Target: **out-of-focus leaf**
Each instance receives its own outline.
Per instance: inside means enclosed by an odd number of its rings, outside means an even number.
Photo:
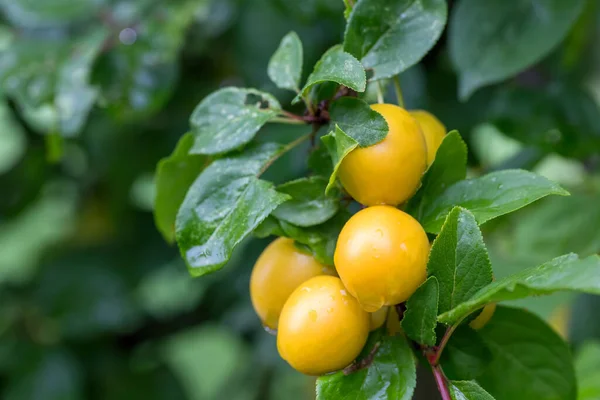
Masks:
[[[178,210],[189,188],[208,161],[206,157],[199,155],[188,154],[193,144],[194,138],[191,133],[186,133],[179,141],[176,148],[170,156],[163,159],[158,163],[155,181],[156,181],[156,195],[154,203],[154,212],[155,224],[166,240],[171,243],[175,240],[175,223]]]
[[[407,336],[418,343],[430,346],[436,345],[436,336],[435,329],[437,325],[439,290],[438,282],[435,276],[431,276],[421,285],[409,299],[406,305],[407,307],[402,320],[402,327]]]
[[[446,0],[372,0],[357,2],[349,16],[344,42],[344,50],[358,58],[367,70],[373,70],[372,80],[392,77],[402,72],[420,61],[423,57],[435,44],[443,31],[446,22],[447,12]]]
[[[416,383],[416,363],[411,349],[406,338],[402,335],[390,336],[383,335],[380,330],[371,334],[363,352],[364,358],[377,342],[379,346],[372,362],[368,367],[347,375],[342,371],[329,375],[323,376],[317,379],[317,400],[332,400],[346,398],[350,398],[358,400],[367,400],[381,398],[392,400],[411,400]]]
[[[268,65],[268,74],[270,79],[281,89],[288,89],[294,91],[299,92],[299,88],[302,69],[303,57],[302,44],[297,34],[292,31],[283,37],[278,48],[271,58]]]
[[[331,81],[345,86],[358,92],[363,92],[366,87],[366,75],[363,67],[359,61],[351,55],[343,50],[341,45],[336,45],[329,49],[321,58],[314,67],[313,71],[309,76],[302,90],[302,95],[306,95],[312,86],[321,83]],[[300,101],[300,94],[295,98],[293,103]]]
[[[557,184],[543,177],[524,170],[505,170],[488,174],[478,178],[460,181],[449,187],[430,204],[423,212],[421,223],[426,231],[433,233],[439,233],[446,216],[455,205],[468,209],[475,217],[479,225],[501,215],[512,212],[549,195],[558,195],[565,196],[570,194]]]
[[[593,294],[600,294],[600,257],[596,255],[590,256],[584,259],[579,259],[574,253],[556,258],[539,266],[527,269],[515,274],[494,282],[481,289],[468,300],[460,304],[451,310],[438,316],[439,321],[448,324],[452,324],[488,303],[524,298],[530,296],[536,296],[548,294],[558,291],[575,291]]]
[[[10,170],[21,158],[24,154],[26,149],[26,139],[24,130],[16,121],[6,103],[0,98],[0,175],[5,172]]]
[[[281,152],[282,146],[271,143],[267,143],[247,150],[243,153],[215,161],[199,175],[188,191],[176,217],[176,237],[178,245],[192,275],[199,276],[218,270],[228,261],[234,248],[260,224],[275,208],[290,197],[276,192],[272,183],[257,178],[265,166]]]
[[[470,298],[480,289],[492,282],[492,269],[486,248],[476,220],[471,212],[456,206],[449,214],[439,234],[433,243],[427,267],[428,275],[436,277],[439,283],[439,305],[438,310],[440,314],[452,309]]]
[[[578,400],[597,400],[600,396],[600,343],[596,341],[585,342],[579,349],[575,361],[575,367],[578,385]]]
[[[87,19],[93,17],[95,13],[98,13],[101,7],[107,3],[107,0],[79,0],[75,2],[68,0],[1,0],[0,7],[8,17],[10,21],[17,25],[32,28],[69,23]]]
[[[272,95],[253,89],[245,89],[229,87],[217,91],[206,97],[196,108],[189,119],[195,139],[190,152],[196,154],[218,154],[236,149],[250,142],[261,127],[279,114],[281,107],[278,101]]]
[[[493,354],[492,362],[477,379],[480,385],[497,400],[556,399],[573,400],[577,399],[577,387],[573,362],[568,345],[540,318],[524,310],[498,306],[491,321],[479,332]]]

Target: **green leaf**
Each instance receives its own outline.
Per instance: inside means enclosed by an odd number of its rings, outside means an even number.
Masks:
[[[344,157],[353,150],[358,147],[358,143],[356,140],[349,136],[336,125],[334,130],[328,134],[321,137],[321,141],[327,149],[333,162],[333,171],[331,175],[326,189],[326,193],[329,193],[335,186],[336,179],[338,170]]]
[[[250,142],[261,127],[270,120],[277,116],[281,108],[277,100],[269,94],[253,89],[244,89],[230,87],[219,90],[206,97],[196,108],[189,119],[196,139],[190,152],[198,154],[218,154],[233,150]]]
[[[474,381],[451,381],[449,387],[450,393],[453,400],[494,400],[494,398]]]
[[[273,213],[274,216],[281,220],[300,227],[305,227],[317,225],[322,223],[333,217],[337,212],[339,208],[339,202],[337,198],[333,196],[326,196],[325,189],[327,185],[327,179],[319,176],[314,176],[307,178],[303,178],[283,184],[277,187],[278,192],[289,195],[291,199],[280,205]]]
[[[467,380],[474,379],[483,373],[492,360],[492,353],[478,333],[466,325],[461,325],[454,331],[443,352],[440,361],[445,373],[450,379]]]
[[[288,89],[294,91],[299,92],[299,88],[303,61],[303,52],[301,40],[296,33],[292,31],[283,37],[278,48],[269,61],[267,73],[270,79],[281,89]]]
[[[360,99],[352,97],[342,97],[332,103],[330,109],[330,115],[331,123],[337,125],[347,135],[354,139],[360,147],[367,147],[380,142],[386,137],[389,130],[388,124],[381,114],[375,111],[364,101]]]
[[[350,213],[346,209],[341,209],[335,216],[322,224],[303,228],[284,221],[278,220],[272,216],[268,217],[254,232],[258,237],[266,237],[270,235],[283,236],[288,237],[295,240],[297,245],[310,254],[314,256],[316,260],[325,265],[334,265],[333,257],[338,237],[341,230],[350,217]]]
[[[435,199],[427,209],[423,210],[423,217],[420,221],[426,231],[432,233],[439,233],[446,215],[455,206],[460,206],[472,211],[479,225],[483,223],[497,217],[517,210],[539,199],[552,194],[565,196],[570,194],[557,184],[543,177],[524,170],[505,170],[488,174],[478,178],[460,181],[446,189],[444,193]]]
[[[575,366],[578,384],[578,400],[596,400],[600,398],[600,343],[595,341],[585,343],[579,348],[575,362]]]
[[[349,17],[353,7],[353,3],[351,3],[351,0],[343,0],[344,4],[344,17],[347,21]]]
[[[46,26],[58,25],[75,22],[94,17],[99,12],[101,7],[108,2],[105,0],[79,0],[75,2],[68,0],[19,0],[15,1],[4,1],[0,2],[0,6],[14,24],[30,28],[38,28]]]
[[[332,81],[345,86],[358,92],[363,92],[366,87],[366,75],[363,67],[359,61],[351,55],[343,51],[342,45],[336,45],[326,51],[315,66],[313,71],[309,76],[301,94],[306,95],[312,86],[320,83]],[[300,94],[294,99],[293,103],[300,101]]]
[[[22,126],[15,119],[8,105],[4,99],[0,97],[0,175],[8,171],[17,164],[26,152],[27,144],[26,134]]]
[[[289,196],[276,192],[272,184],[257,178],[263,168],[282,151],[282,146],[271,143],[266,143],[249,149],[244,153],[216,160],[199,175],[188,191],[176,217],[176,237],[178,245],[192,275],[199,276],[218,270],[228,261],[234,248],[260,224],[277,206],[287,200]]]
[[[376,342],[380,343],[372,363],[369,367],[346,375],[341,371],[331,375],[323,376],[317,379],[317,400],[337,400],[342,399],[365,400],[377,399],[396,400],[411,400],[416,383],[416,363],[410,347],[406,339],[402,335],[390,336],[383,336],[380,331],[372,333],[363,353],[371,350]]]
[[[307,162],[308,166],[315,174],[323,176],[329,176],[332,174],[333,170],[332,160],[327,149],[325,145],[321,145],[311,151]]]
[[[449,33],[449,44],[450,56],[460,76],[459,91],[460,98],[466,99],[478,88],[501,81],[522,71],[539,61],[553,50],[565,37],[583,9],[585,0],[564,1],[560,0],[541,0],[533,2],[529,0],[520,0],[512,2],[501,0],[493,0],[482,2],[478,0],[461,0],[454,9],[450,20]]]
[[[519,299],[531,296],[547,295],[557,291],[575,291],[600,295],[600,256],[594,255],[580,260],[576,254],[569,254],[554,259],[537,267],[526,269],[518,273],[492,283],[475,293],[469,300],[438,316],[438,321],[448,324],[452,324],[462,319],[472,312],[489,303]]]
[[[407,208],[407,212],[420,221],[422,221],[424,211],[431,207],[431,204],[445,189],[466,177],[467,148],[458,131],[452,131],[446,135],[437,151],[434,161],[428,169],[422,179],[421,186],[413,197],[409,202]]]
[[[498,307],[492,319],[479,333],[493,353],[493,361],[478,379],[480,385],[498,400],[516,400],[547,399],[576,400],[577,396],[576,379],[571,354],[568,346],[555,331],[536,315],[521,309]]]
[[[357,2],[351,13],[348,22],[344,42],[344,50],[361,60],[365,68],[373,70],[372,80],[392,77],[404,71],[421,60],[437,41],[445,26],[447,15],[447,6],[445,0],[365,0]]]
[[[207,163],[208,159],[204,156],[188,154],[194,139],[192,133],[186,133],[179,141],[175,149],[171,155],[158,161],[155,180],[156,186],[156,197],[154,203],[154,219],[157,227],[165,239],[171,244],[175,239],[175,223],[178,210],[189,188]]]
[[[435,276],[431,276],[421,285],[409,299],[406,305],[407,307],[402,323],[402,327],[406,335],[417,343],[432,346],[436,345],[436,335],[435,330],[437,323],[439,292],[439,287],[438,282]]]
[[[442,313],[451,309],[469,299],[479,290],[492,282],[492,270],[486,247],[474,216],[468,211],[459,207],[455,207],[448,216],[439,234],[433,243],[427,267],[428,275],[436,277],[439,283],[439,312]]]

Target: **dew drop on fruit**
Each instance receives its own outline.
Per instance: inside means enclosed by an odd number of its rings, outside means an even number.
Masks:
[[[326,310],[328,313],[332,313],[333,312],[333,308],[332,307],[328,307],[330,308],[326,308],[328,309]]]
[[[277,330],[275,329],[273,329],[265,325],[263,325],[264,330],[268,333],[274,336],[278,335],[277,334]]]

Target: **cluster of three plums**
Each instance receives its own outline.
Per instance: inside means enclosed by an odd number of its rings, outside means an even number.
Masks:
[[[253,306],[265,326],[277,332],[277,347],[282,358],[298,371],[311,375],[319,375],[341,369],[352,363],[364,347],[370,330],[378,328],[385,322],[389,306],[406,301],[426,278],[426,267],[430,246],[427,235],[419,223],[411,216],[395,207],[409,199],[417,189],[424,171],[431,162],[446,132],[445,127],[430,113],[422,111],[409,112],[398,106],[378,103],[371,108],[384,116],[390,130],[384,140],[372,146],[356,149],[346,156],[339,168],[338,175],[345,190],[358,202],[367,207],[352,216],[344,226],[338,238],[334,256],[335,269],[318,263],[313,257],[298,250],[291,239],[278,238],[265,249],[255,264],[250,281],[250,289]]]

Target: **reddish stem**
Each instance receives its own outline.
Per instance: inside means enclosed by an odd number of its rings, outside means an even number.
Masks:
[[[452,400],[447,384],[446,378],[443,373],[439,365],[435,366],[432,366],[432,369],[438,389],[443,400]]]

